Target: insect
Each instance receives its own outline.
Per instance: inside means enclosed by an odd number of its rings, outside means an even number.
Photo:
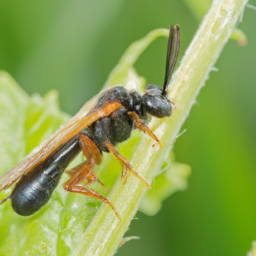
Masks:
[[[88,103],[84,105],[80,111],[65,125],[39,147],[31,152],[26,158],[12,169],[0,177],[0,191],[5,190],[16,182],[11,194],[0,202],[0,204],[10,199],[13,210],[17,213],[23,216],[28,216],[36,212],[49,201],[52,193],[58,184],[61,176],[71,161],[82,151],[87,160],[68,171],[70,178],[63,186],[66,191],[70,192],[83,194],[100,200],[109,205],[119,218],[118,212],[109,200],[96,191],[87,186],[96,181],[100,182],[93,170],[94,166],[102,163],[102,152],[110,152],[122,163],[123,167],[122,176],[129,172],[138,177],[147,187],[151,188],[150,184],[138,173],[133,170],[129,162],[117,152],[114,146],[126,140],[131,136],[131,132],[133,128],[137,128],[148,134],[161,146],[160,142],[150,129],[143,122],[148,114],[159,118],[171,116],[172,112],[172,104],[167,95],[167,85],[171,78],[178,56],[180,44],[180,36],[179,27],[177,24],[174,28],[170,26],[166,63],[165,75],[163,89],[154,84],[148,84],[145,89],[145,93],[142,97],[135,91],[129,91],[120,85],[113,86],[105,90]]]

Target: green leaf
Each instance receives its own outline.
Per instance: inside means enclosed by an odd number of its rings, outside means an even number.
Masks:
[[[61,112],[58,107],[57,98],[57,92],[54,91],[50,92],[42,99],[38,94],[30,97],[26,94],[6,72],[0,72],[0,139],[1,145],[0,160],[1,164],[0,169],[0,173],[2,174],[10,169],[25,157],[34,147],[38,145],[47,138],[65,122],[69,119],[67,115]],[[0,240],[0,255],[25,255],[29,250],[31,255],[38,255],[42,253],[49,254],[55,246],[52,236],[55,223],[53,220],[58,218],[58,209],[62,208],[60,203],[53,201],[52,204],[47,205],[43,210],[31,217],[22,217],[17,215],[12,209],[9,201],[1,205],[0,220],[1,225]],[[8,190],[1,193],[1,199],[11,192],[9,188]],[[57,189],[53,197],[58,197],[59,192]],[[42,213],[48,209],[47,215]]]

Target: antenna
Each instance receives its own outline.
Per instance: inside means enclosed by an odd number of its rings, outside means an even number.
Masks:
[[[174,29],[172,25],[170,25],[169,38],[168,40],[167,51],[166,66],[164,83],[163,88],[162,95],[166,95],[166,88],[172,76],[177,60],[179,52],[180,46],[180,26],[178,25],[176,25]]]

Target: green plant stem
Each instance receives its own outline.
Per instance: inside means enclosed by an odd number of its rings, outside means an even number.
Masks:
[[[158,119],[152,119],[150,126],[163,144],[163,149],[160,149],[158,145],[154,146],[154,142],[145,135],[131,162],[134,169],[151,182],[158,172],[162,164],[168,156],[179,131],[189,112],[201,87],[203,86],[210,72],[225,44],[228,40],[239,18],[242,13],[247,0],[215,0],[197,32],[171,82],[171,86],[169,92],[169,96],[177,107],[173,114],[172,118]],[[139,206],[142,199],[147,189],[139,179],[131,175],[124,186],[121,182],[117,182],[109,197],[110,201],[114,204],[122,219],[120,220],[116,217],[114,213],[107,205],[103,204],[99,210],[82,238],[82,240],[72,255],[75,256],[109,256],[114,254]]]
[[[205,1],[199,0],[185,0],[183,1],[187,4],[191,11],[200,22],[202,18],[205,14],[206,14],[212,2],[212,0],[203,0]],[[230,36],[230,39],[235,40],[237,41],[239,45],[244,46],[247,44],[247,39],[246,35],[243,31],[238,28],[234,28]]]

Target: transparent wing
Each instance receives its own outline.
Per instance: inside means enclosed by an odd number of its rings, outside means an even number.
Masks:
[[[121,104],[117,102],[111,102],[106,104],[102,107],[97,109],[95,107],[101,95],[105,93],[114,87],[110,87],[99,94],[86,103],[84,105],[74,117],[72,117],[68,123],[64,125],[57,131],[51,137],[45,141],[38,147],[31,151],[25,158],[25,159],[18,164],[9,171],[0,177],[0,192],[6,189],[12,185],[16,181],[26,172],[30,170],[43,161],[56,149],[62,144],[69,140],[81,131],[81,130],[90,125],[97,120],[101,118],[109,115],[121,106]]]

